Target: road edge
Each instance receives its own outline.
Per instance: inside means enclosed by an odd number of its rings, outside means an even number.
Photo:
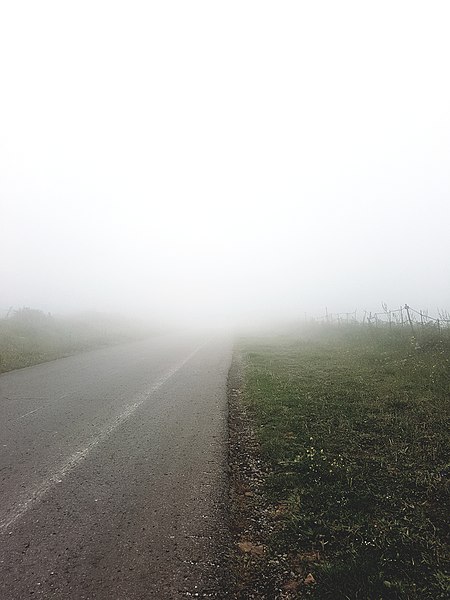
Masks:
[[[259,446],[252,421],[243,401],[244,387],[244,367],[243,358],[235,347],[227,381],[228,405],[228,419],[229,511],[230,537],[231,546],[230,575],[231,591],[228,598],[235,600],[277,600],[283,598],[282,583],[284,577],[283,568],[277,558],[271,555],[268,542],[273,526],[272,508],[264,494],[264,484],[269,470],[262,460]]]

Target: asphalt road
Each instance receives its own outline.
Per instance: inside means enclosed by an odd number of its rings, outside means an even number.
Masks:
[[[224,566],[222,554],[226,539],[226,380],[231,357],[230,342],[188,338],[162,337],[98,350],[0,375],[0,599],[7,600],[30,598],[56,599],[160,600],[199,597],[225,598],[227,592],[221,579]]]

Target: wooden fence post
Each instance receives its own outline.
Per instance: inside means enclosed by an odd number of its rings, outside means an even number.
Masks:
[[[407,313],[407,317],[412,331],[413,336],[415,337],[415,332],[412,321],[409,309],[411,308],[406,304],[405,305],[405,309]]]

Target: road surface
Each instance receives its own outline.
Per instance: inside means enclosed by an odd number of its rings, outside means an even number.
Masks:
[[[0,599],[5,600],[41,599],[158,600],[204,597],[221,598],[227,596],[221,578],[223,567],[221,554],[226,540],[226,380],[231,357],[230,342],[188,338],[162,337],[92,351],[9,373],[0,376]]]

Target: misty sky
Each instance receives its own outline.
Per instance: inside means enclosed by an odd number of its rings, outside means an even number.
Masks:
[[[383,300],[394,308],[405,302],[419,308],[450,308],[450,3],[443,1],[228,1],[86,1],[2,1],[0,18],[0,309],[25,305],[55,312],[95,309],[185,320],[223,321],[323,313],[325,305],[330,310],[378,309]]]

